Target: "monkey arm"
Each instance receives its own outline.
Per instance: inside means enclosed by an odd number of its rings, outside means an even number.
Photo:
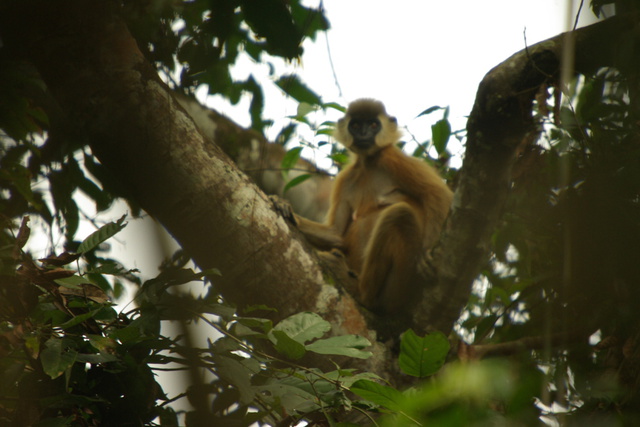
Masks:
[[[342,232],[346,227],[345,219],[349,214],[345,212],[346,204],[342,203],[338,206],[331,209],[329,215],[329,224],[324,224],[313,221],[294,213],[290,203],[276,196],[269,196],[275,210],[287,220],[294,224],[305,236],[312,245],[322,250],[339,249],[344,249],[342,236]],[[340,225],[336,228],[336,219]]]
[[[333,194],[333,202],[328,213],[326,224],[318,223],[304,218],[297,215],[295,217],[299,230],[305,235],[311,244],[318,248],[327,250],[335,248],[340,249],[344,249],[343,237],[351,219],[352,214],[348,202],[341,198],[343,194],[341,182],[337,180],[337,184]]]
[[[335,248],[342,249],[343,247],[343,240],[341,236],[332,225],[324,224],[309,220],[298,215],[294,215],[298,228],[305,236],[310,243],[317,248],[327,250]]]

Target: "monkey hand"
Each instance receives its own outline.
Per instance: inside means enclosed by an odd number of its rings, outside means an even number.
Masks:
[[[293,211],[291,204],[286,200],[274,195],[270,195],[269,198],[272,203],[275,210],[278,213],[286,220],[292,223],[293,225],[298,226],[298,222]]]

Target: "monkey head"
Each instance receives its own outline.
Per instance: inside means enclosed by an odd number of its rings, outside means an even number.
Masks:
[[[368,156],[375,154],[383,148],[399,141],[400,137],[396,118],[388,115],[383,104],[379,101],[368,99],[360,99],[350,103],[344,117],[338,121],[334,135],[337,140],[350,150],[357,154]]]

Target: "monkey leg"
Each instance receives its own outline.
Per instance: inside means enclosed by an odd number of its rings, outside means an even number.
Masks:
[[[422,249],[423,232],[418,210],[405,202],[401,202],[392,205],[385,209],[378,219],[366,249],[363,267],[360,274],[359,291],[362,304],[374,311],[389,313],[397,312],[405,307],[413,299],[417,292],[417,263]]]

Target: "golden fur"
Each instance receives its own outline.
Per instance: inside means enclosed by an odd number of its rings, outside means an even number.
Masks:
[[[395,145],[401,137],[395,118],[389,116],[379,101],[363,99],[350,104],[344,118],[339,121],[335,134],[336,138],[354,153],[355,159],[338,174],[333,189],[326,225],[298,218],[299,227],[312,243],[322,248],[338,247],[344,251],[349,267],[359,275],[358,298],[362,304],[373,310],[389,313],[399,312],[412,299],[420,285],[418,266],[426,253],[436,242],[449,210],[453,194],[434,168],[423,161],[405,154]],[[375,131],[375,139],[357,142],[353,135],[358,121],[369,127],[369,134]]]

